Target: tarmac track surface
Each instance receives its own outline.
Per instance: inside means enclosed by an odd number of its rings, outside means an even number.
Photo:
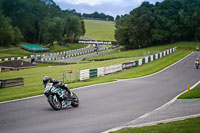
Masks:
[[[200,79],[200,69],[195,69],[194,61],[198,55],[200,58],[200,53],[195,52],[175,65],[155,75],[148,77],[136,79],[124,80],[116,82],[81,88],[73,91],[80,97],[80,106],[77,108],[69,108],[58,111],[54,111],[47,102],[45,96],[43,96],[26,100],[12,102],[0,104],[0,132],[3,133],[70,133],[98,133],[129,122],[144,114],[149,112],[157,108],[166,103],[185,90],[188,83],[192,86],[194,84]]]

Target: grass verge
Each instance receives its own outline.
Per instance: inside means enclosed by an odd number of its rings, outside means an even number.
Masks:
[[[179,95],[178,99],[189,99],[200,98],[200,85],[198,85],[198,86],[194,88],[188,92],[186,92],[180,96]]]
[[[61,75],[62,77],[62,72],[66,70],[67,69],[75,69],[79,70],[83,69],[94,68],[100,67],[107,66],[114,64],[122,63],[127,61],[130,60],[129,58],[125,60],[124,57],[123,59],[119,59],[99,62],[100,61],[84,64],[80,64],[64,66],[39,67],[39,68],[26,69],[18,71],[7,72],[3,73],[0,74],[0,79],[6,79],[20,77],[24,77],[25,86],[23,87],[12,87],[8,88],[0,89],[0,101],[12,100],[14,99],[21,98],[38,95],[43,93],[42,76],[45,75],[49,75],[56,74],[55,78],[58,79]],[[127,78],[134,78],[154,73],[177,61],[185,56],[191,52],[189,51],[179,51],[160,59],[139,67],[112,74],[102,77],[92,79],[82,82],[78,82],[69,84],[69,88],[74,88],[101,83],[110,82],[116,80],[114,79]]]
[[[79,83],[80,82],[70,84],[69,86],[72,88],[75,88],[88,85],[93,85],[93,84],[109,82],[114,81],[117,79],[122,79],[135,78],[151,74],[161,70],[179,60],[184,57],[190,53],[190,51],[178,51],[174,53],[158,60],[151,62],[142,66],[133,68],[128,70],[124,70],[120,72],[111,74],[103,77],[100,77],[92,79]]]
[[[1,52],[0,57],[0,58],[15,57],[19,57],[31,55],[35,54],[36,53],[29,52],[20,48],[21,47],[18,47],[15,49],[14,50],[12,49],[3,50],[4,49],[7,49],[4,47],[0,47],[0,48],[2,51],[0,51]],[[63,46],[55,44],[53,44],[55,45],[51,47],[49,52],[44,52],[47,53],[52,53],[66,51],[75,49],[82,48],[87,46],[87,44],[71,44],[67,46]],[[40,54],[39,52],[38,54]]]
[[[195,50],[196,46],[200,45],[200,43],[192,42],[180,42],[176,43],[165,45],[156,46],[150,47],[139,49],[126,51],[122,51],[119,49],[116,50],[109,53],[105,55],[99,55],[101,56],[92,57],[85,60],[97,60],[114,59],[119,58],[136,57],[145,56],[157,53],[164,50],[169,49],[167,48],[177,47],[177,49],[181,51],[185,51],[190,50],[190,51]]]
[[[163,123],[153,126],[149,126],[137,128],[122,130],[120,130],[113,133],[199,133],[200,131],[199,124],[200,126],[200,117],[196,117],[198,118],[193,118],[179,121],[167,123],[165,124],[161,124]]]

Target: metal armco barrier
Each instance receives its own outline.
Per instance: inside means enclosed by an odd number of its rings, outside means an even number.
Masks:
[[[5,88],[19,86],[24,86],[24,78],[14,78],[16,79],[12,79],[0,80],[0,88]]]

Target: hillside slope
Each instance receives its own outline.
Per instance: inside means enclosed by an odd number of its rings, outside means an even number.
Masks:
[[[84,20],[85,24],[86,34],[84,35],[90,38],[92,38],[96,40],[102,40],[115,41],[114,34],[115,27],[115,23],[110,21],[106,21],[94,20],[90,20],[86,19]]]

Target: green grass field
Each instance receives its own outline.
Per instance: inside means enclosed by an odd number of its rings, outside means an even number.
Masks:
[[[200,98],[200,85],[198,85],[198,86],[194,88],[188,92],[186,92],[180,96],[179,95],[178,99],[189,99]]]
[[[117,57],[116,59],[103,61],[86,61],[87,63],[71,65],[54,66],[44,65],[40,64],[38,68],[24,69],[24,70],[0,73],[0,79],[7,79],[20,77],[24,77],[25,81],[25,87],[15,87],[0,89],[0,101],[10,100],[20,98],[37,95],[43,93],[42,76],[45,75],[54,76],[52,77],[61,80],[62,78],[62,73],[68,69],[75,69],[79,70],[88,69],[107,66],[131,61],[139,58],[143,58],[145,54],[153,53],[177,46],[178,48],[176,52],[163,58],[147,64],[139,67],[102,77],[92,79],[82,82],[70,83],[69,86],[71,88],[75,88],[83,86],[114,81],[121,78],[133,78],[142,76],[154,73],[177,61],[182,58],[188,54],[193,50],[194,50],[199,43],[185,42],[181,42],[179,43],[171,44],[152,47],[140,49],[139,50],[123,51],[122,52],[116,51],[110,54],[94,58],[113,58]],[[114,40],[114,22],[103,21],[89,20],[85,20],[86,28],[87,32],[87,36],[99,40]],[[76,49],[81,47],[85,47],[87,45],[75,45],[71,44],[69,49],[67,47],[63,47],[58,45],[53,46],[50,52],[65,51],[71,49]],[[8,55],[10,56],[17,55],[17,53]],[[6,54],[1,52],[0,56]],[[21,54],[23,53],[17,52]]]
[[[113,60],[101,61],[91,61],[90,63],[80,64],[71,65],[44,67],[46,66],[36,68],[20,70],[21,71],[16,71],[0,73],[0,79],[7,79],[20,77],[24,77],[25,81],[25,86],[23,87],[15,87],[0,89],[0,101],[10,100],[13,99],[20,98],[42,94],[44,87],[43,89],[42,80],[42,76],[45,75],[54,76],[52,77],[61,80],[62,76],[62,73],[68,69],[75,69],[80,70],[100,67],[127,62],[133,60],[135,60],[139,57],[128,57],[126,58],[121,58]],[[126,78],[133,78],[151,74],[162,69],[171,64],[177,61],[185,56],[191,52],[191,51],[186,48],[184,49],[180,49],[176,52],[163,58],[147,64],[142,66],[127,70],[106,76],[92,79],[82,82],[70,83],[69,86],[71,88],[75,88],[83,86],[89,85],[114,81],[115,79]],[[156,50],[161,50],[160,46],[158,46],[153,48],[153,50],[158,51]],[[169,48],[175,45],[174,44],[170,44],[165,47]],[[194,47],[190,45],[197,45],[195,44],[188,43],[188,46],[192,47]],[[143,52],[141,49],[141,53],[143,53],[147,50],[143,48]],[[131,51],[127,51],[128,53]],[[133,52],[134,54],[134,49]]]
[[[199,43],[191,42],[180,42],[176,43],[167,45],[163,45],[151,47],[149,47],[141,49],[132,50],[126,51],[120,51],[119,49],[114,51],[110,53],[105,55],[99,55],[101,56],[92,57],[85,60],[93,60],[110,59],[121,58],[134,57],[138,57],[145,56],[150,54],[154,54],[158,52],[162,51],[169,48],[176,47],[177,47],[177,49],[181,51],[182,50],[195,50],[196,46],[199,45],[200,45]]]
[[[153,126],[148,126],[137,128],[122,130],[114,132],[112,133],[199,133],[200,131],[199,124],[200,126],[200,117],[196,117],[198,118],[193,118],[179,121],[167,123],[165,124],[161,124],[163,123]]]
[[[19,47],[13,50],[12,49],[10,50],[8,48],[11,48],[9,47],[0,47],[0,50],[2,50],[4,51],[0,51],[0,58],[15,57],[19,57],[23,56],[32,55],[36,53],[29,52],[24,50]],[[86,44],[71,44],[68,46],[67,47],[55,44],[55,45],[51,47],[49,52],[44,52],[47,53],[51,53],[65,51],[76,49],[85,47],[88,45]],[[9,50],[5,50],[4,50],[5,48]],[[42,53],[37,53],[40,54]]]
[[[34,53],[23,50],[19,48],[12,50],[10,50],[0,51],[1,55],[0,53],[0,58],[14,57],[18,57],[25,56],[33,54]]]
[[[110,21],[106,21],[92,20],[85,19],[84,21],[85,23],[86,34],[85,36],[89,37],[96,40],[114,41],[115,41],[114,34],[115,27],[115,23]]]

